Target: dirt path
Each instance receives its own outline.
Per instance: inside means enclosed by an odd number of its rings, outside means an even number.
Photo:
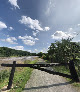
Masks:
[[[47,73],[46,72],[34,69],[30,78],[30,79],[25,86],[25,87],[23,92],[78,92],[76,89],[71,86],[71,83],[66,81],[65,78],[61,77],[57,75],[54,75]]]

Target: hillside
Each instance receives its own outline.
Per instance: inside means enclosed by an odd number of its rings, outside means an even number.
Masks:
[[[0,57],[4,57],[17,56],[25,56],[36,55],[36,53],[31,53],[27,51],[17,50],[6,47],[0,47]]]

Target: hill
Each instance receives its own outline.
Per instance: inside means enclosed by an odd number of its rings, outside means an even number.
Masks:
[[[31,56],[31,55],[35,56],[37,54],[35,53],[31,53],[27,51],[17,50],[6,47],[0,47],[0,57],[4,57],[17,56]]]

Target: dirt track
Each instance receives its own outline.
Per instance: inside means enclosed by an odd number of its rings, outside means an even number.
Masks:
[[[66,81],[66,79],[57,75],[48,74],[48,73],[38,70],[34,69],[31,76],[29,80],[25,86],[24,91],[22,92],[80,92],[80,91],[74,88],[71,84],[71,83]],[[36,58],[32,56],[33,57],[29,56],[31,57],[20,57],[6,58],[0,59],[0,63],[12,63],[14,61],[18,61],[23,62],[25,60],[33,60]],[[40,63],[44,63],[45,62],[41,59],[38,60],[42,62]],[[4,69],[4,67],[0,67],[0,71],[2,69]]]
[[[23,92],[80,92],[78,90],[73,87],[72,88],[71,82],[67,82],[65,78],[61,77],[62,76],[54,75],[50,74],[43,71],[38,70],[34,69],[31,76],[29,80],[25,86],[25,87]]]

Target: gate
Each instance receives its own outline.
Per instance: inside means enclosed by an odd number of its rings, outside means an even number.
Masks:
[[[16,64],[16,61],[13,61],[13,64],[1,64],[1,66],[8,67],[12,67],[11,72],[9,79],[9,80],[8,84],[7,89],[10,89],[11,88],[14,75],[15,69],[17,67],[28,67],[36,69],[43,71],[44,71],[50,74],[62,76],[68,78],[69,78],[77,82],[79,82],[79,79],[76,71],[75,68],[73,60],[72,60],[70,61],[68,62],[70,63],[56,63],[42,64]],[[44,68],[40,68],[43,67],[52,67],[53,66],[69,66],[70,74],[70,75],[62,73],[49,70],[48,70]]]

